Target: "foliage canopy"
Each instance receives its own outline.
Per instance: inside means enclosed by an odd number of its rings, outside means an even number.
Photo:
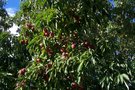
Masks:
[[[21,29],[20,36],[20,40],[22,44],[28,44],[27,47],[33,59],[26,68],[21,69],[19,75],[17,89],[21,89],[56,90],[93,90],[127,90],[135,88],[134,86],[135,74],[134,70],[135,68],[134,63],[135,41],[134,43],[135,25],[132,21],[135,16],[135,9],[134,11],[135,1],[133,0],[114,0],[115,6],[112,6],[108,0],[26,0],[28,1],[23,0],[21,6],[20,11],[17,13],[15,18],[17,23]]]

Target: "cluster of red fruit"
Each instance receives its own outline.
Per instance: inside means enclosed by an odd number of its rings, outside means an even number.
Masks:
[[[72,82],[71,84],[72,90],[84,90],[83,87],[79,86],[76,82]]]
[[[21,40],[21,42],[20,43],[24,45],[25,43],[27,45],[28,44],[28,40],[27,39],[25,40]]]
[[[49,32],[51,31],[47,30],[47,28],[43,28],[45,29],[43,30],[44,36],[53,38],[54,36],[54,32]]]
[[[59,49],[60,52],[62,56],[62,58],[66,58],[70,56],[69,55],[67,48],[67,43],[71,42],[70,41],[67,39],[63,39],[65,38],[61,36],[61,39],[59,40],[61,45],[60,46],[57,42],[54,46],[55,49]],[[84,41],[80,41],[80,43],[77,42],[79,41],[73,42],[70,43],[70,47],[73,49],[74,49],[81,45],[81,43],[83,47],[87,49],[91,48],[89,49],[95,49],[95,47],[87,41],[86,40]],[[49,37],[54,37],[54,33],[52,32],[50,33],[45,27],[44,32],[44,36]],[[55,54],[51,48],[52,47],[47,46],[49,47],[46,47],[46,51],[49,56],[53,56],[51,55]],[[41,43],[40,45],[41,49],[43,47],[43,43]],[[77,33],[72,34],[76,37],[77,37]]]
[[[49,62],[49,63],[45,65],[46,70],[43,75],[43,79],[47,82],[49,81],[49,76],[46,72],[50,69],[52,68],[52,62]]]
[[[23,68],[19,70],[18,74],[20,75],[24,75],[26,71],[26,68]]]
[[[20,83],[16,83],[16,89],[20,87],[24,87],[26,84],[26,80],[22,80]]]
[[[37,63],[40,63],[41,61],[40,57],[39,59],[38,57],[36,60]]]
[[[30,30],[34,31],[34,25],[33,25],[30,23],[26,23],[26,28],[30,29]]]
[[[86,49],[95,49],[95,47],[86,40],[80,40],[80,42],[77,40],[79,40],[78,38],[78,34],[79,33],[75,32],[72,34],[73,36],[76,40],[77,41],[69,40],[68,41],[67,39],[68,46],[70,41],[70,46],[72,49],[72,50],[76,49],[77,50],[76,48],[80,46],[81,46]],[[56,49],[58,49],[58,50],[62,57],[64,59],[68,57],[69,57],[69,53],[66,45],[65,45],[66,44],[62,42],[62,39],[64,39],[65,42],[66,40],[65,38],[62,38],[60,42],[60,44],[61,44],[64,44],[62,45],[61,45],[60,46],[60,48],[56,48],[57,47],[59,46],[59,45],[59,44],[58,44],[54,45]],[[48,56],[51,56],[55,54],[55,53],[51,47],[49,46],[46,47],[46,49],[44,48],[44,44],[42,43],[40,43],[40,48],[44,49],[45,49],[45,50]],[[43,31],[44,36],[47,38],[54,38],[54,32],[50,31],[46,28],[44,28]],[[74,90],[78,89],[76,90],[82,90],[84,89],[75,82],[72,82],[71,85],[72,89]],[[22,69],[18,71],[19,75],[24,75],[26,71],[26,68],[22,68]],[[34,26],[32,24],[28,23],[26,25],[27,28],[32,30],[32,31],[34,30]],[[46,82],[48,82],[49,78],[49,75],[48,74],[44,74],[43,77]],[[24,44],[28,44],[28,40],[21,40],[21,43]],[[46,68],[50,69],[52,66],[52,64],[46,64]],[[78,17],[74,17],[79,24],[80,22],[80,18]],[[40,63],[42,60],[39,58],[37,58],[36,61],[38,63]],[[65,37],[64,35],[63,37]]]
[[[91,49],[95,49],[95,46],[94,46],[87,41],[85,41],[84,40],[83,45],[86,49],[91,48]]]

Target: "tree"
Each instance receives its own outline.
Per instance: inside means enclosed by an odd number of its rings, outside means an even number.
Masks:
[[[134,88],[134,79],[135,81],[134,72],[134,49],[135,51],[134,42],[134,31],[135,25],[132,21],[134,17],[134,0],[114,0],[115,6],[114,8],[107,0],[102,1],[96,0],[43,0],[24,0],[22,2],[20,11],[16,15],[16,21],[21,28],[20,39],[24,44],[28,41],[27,47],[33,58],[33,60],[27,67],[20,70],[19,73],[18,84],[17,89],[29,89],[50,90],[54,89],[59,90],[96,90],[108,89],[114,90],[118,90],[120,89],[125,90],[130,88]]]
[[[32,59],[31,58],[27,50],[26,51],[26,47],[25,45],[21,45],[18,40],[18,37],[10,34],[8,31],[9,27],[11,27],[13,22],[10,21],[12,21],[10,17],[8,15],[6,11],[3,7],[5,5],[5,1],[1,0],[0,1],[0,90],[14,90],[16,86],[15,87],[17,76],[18,78],[18,70],[26,66],[28,61]]]
[[[6,11],[3,7],[4,6],[6,2],[4,0],[0,0],[0,34],[1,32],[6,30],[12,26],[12,23],[10,19],[9,20],[9,16]]]
[[[0,89],[3,90],[14,90],[16,82],[16,80],[18,76],[18,70],[24,67],[26,67],[27,64],[30,59],[31,61],[31,58],[25,46],[20,44],[18,40],[17,36],[12,35],[8,32],[3,32],[1,33],[0,34]]]

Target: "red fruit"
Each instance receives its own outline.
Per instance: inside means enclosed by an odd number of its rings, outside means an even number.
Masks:
[[[21,81],[21,87],[24,87],[26,84],[26,80],[22,80],[24,81]]]
[[[26,26],[28,29],[32,29],[33,25],[31,23],[27,23]]]
[[[90,48],[90,43],[86,41],[84,43],[83,41],[83,46],[86,48]]]
[[[45,73],[44,77],[43,77],[46,82],[48,82],[49,78],[50,77],[46,74]]]
[[[51,48],[47,48],[46,51],[48,53],[52,53],[53,52]]]
[[[73,42],[71,46],[72,48],[73,50],[76,46],[75,42],[74,44]]]
[[[63,52],[62,54],[62,58],[64,58],[68,57],[68,53],[67,52]]]
[[[25,40],[25,44],[28,44],[28,40]]]
[[[91,45],[89,42],[85,41],[83,44],[84,47],[87,48],[95,49],[95,46]]]
[[[43,31],[48,31],[47,28],[44,28]]]
[[[19,83],[16,83],[16,88],[18,88],[19,87]]]
[[[49,37],[49,33],[50,34],[48,30],[45,28],[44,29],[44,36]]]
[[[53,38],[54,37],[54,33],[52,32],[50,32],[50,37]]]
[[[62,53],[66,51],[65,48],[61,48],[60,51]]]
[[[53,51],[52,51],[48,53],[48,56],[52,56],[53,55]]]
[[[19,70],[18,74],[19,72],[19,75],[24,75],[26,71],[26,68],[21,68],[23,69]]]
[[[78,88],[78,84],[75,82],[73,82],[71,83],[72,89],[77,89]]]
[[[36,61],[37,63],[41,62],[41,59],[37,58]]]
[[[44,32],[44,36],[49,37],[49,32]]]
[[[21,40],[21,44],[25,44],[25,40]]]
[[[48,47],[46,50],[47,54],[50,56],[52,56],[53,52],[51,48]]]

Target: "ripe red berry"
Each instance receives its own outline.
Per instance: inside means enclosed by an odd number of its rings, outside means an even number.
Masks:
[[[63,52],[62,55],[63,60],[64,58],[68,57],[68,53],[67,52]]]
[[[78,85],[76,82],[72,82],[71,85],[72,89],[77,89]]]
[[[52,32],[50,32],[50,37],[53,38],[54,37],[54,33]]]
[[[46,51],[47,53],[51,51],[52,50],[48,47],[47,46]]]
[[[49,47],[46,48],[46,53],[50,56],[54,55],[53,54],[53,52],[51,48]]]
[[[86,48],[90,48],[90,43],[88,41],[84,41],[83,44],[84,47]]]
[[[23,87],[26,85],[26,80],[23,80],[23,82],[22,80],[20,84],[22,88]]]
[[[21,40],[21,44],[25,44],[25,40]]]
[[[49,32],[44,32],[44,36],[49,37]]]
[[[33,25],[31,23],[27,23],[26,26],[26,28],[31,29],[32,29]]]
[[[48,30],[45,28],[44,27],[43,33],[44,31],[44,36],[49,37],[49,33],[50,34]]]
[[[46,27],[42,30],[44,31],[48,31]]]
[[[75,47],[76,49],[76,44],[74,43],[73,42],[71,46],[73,50]]]
[[[84,41],[86,42],[83,42],[83,46],[86,48],[96,49],[95,48],[95,46],[90,44],[88,41]]]
[[[41,59],[37,58],[36,61],[37,63],[41,62]]]
[[[19,83],[16,83],[16,88],[18,88],[19,87]]]
[[[28,44],[28,40],[26,38],[25,43],[26,44]]]
[[[60,50],[61,53],[65,52],[65,50],[66,49],[62,48]]]
[[[26,68],[21,68],[23,69],[19,70],[18,74],[19,72],[19,75],[24,75],[26,71]]]

